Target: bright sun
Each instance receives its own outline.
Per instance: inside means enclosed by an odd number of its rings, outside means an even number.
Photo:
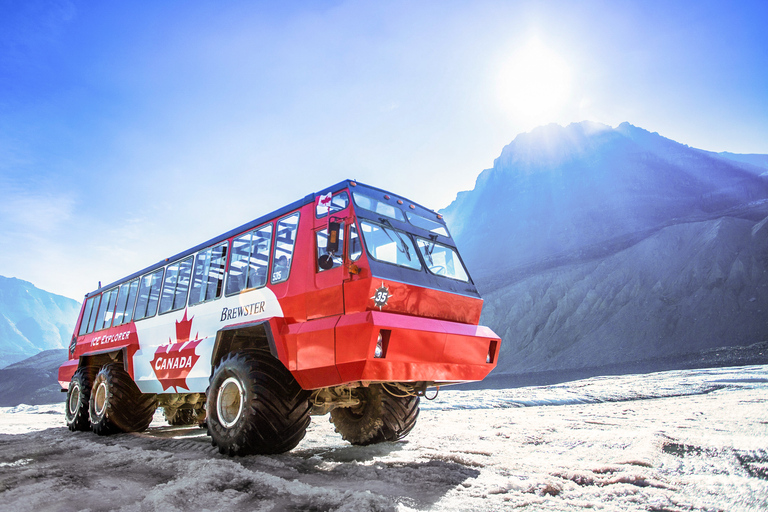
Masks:
[[[557,121],[555,118],[565,105],[571,91],[571,81],[570,70],[565,60],[547,48],[535,38],[512,54],[511,58],[501,67],[498,79],[498,92],[501,104],[509,113],[520,121],[526,121],[530,123],[541,124]]]

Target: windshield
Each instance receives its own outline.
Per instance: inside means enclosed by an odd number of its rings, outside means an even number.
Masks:
[[[392,227],[361,220],[360,224],[368,253],[376,260],[420,271],[422,267],[417,255],[413,242],[408,234]]]
[[[432,241],[417,237],[417,245],[426,264],[429,271],[433,274],[465,282],[469,281],[468,275],[456,251],[449,247]]]

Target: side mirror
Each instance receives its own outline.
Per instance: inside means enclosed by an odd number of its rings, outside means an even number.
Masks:
[[[323,270],[328,270],[332,268],[334,264],[332,255],[328,253],[319,256],[318,263],[319,267]]]

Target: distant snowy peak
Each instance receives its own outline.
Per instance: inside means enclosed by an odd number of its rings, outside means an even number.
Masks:
[[[19,279],[0,276],[0,368],[38,353],[44,350],[65,348],[72,333],[79,310],[80,302],[39,289],[31,283]]]

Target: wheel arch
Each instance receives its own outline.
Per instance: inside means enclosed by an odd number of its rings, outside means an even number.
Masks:
[[[284,320],[274,317],[268,319],[255,322],[234,325],[223,328],[217,332],[211,359],[211,372],[216,368],[221,360],[226,354],[239,350],[262,350],[267,351],[275,358],[279,360],[287,367],[285,357],[286,352],[283,338],[280,332]]]
[[[84,354],[79,357],[78,368],[86,367],[88,366],[101,367],[106,364],[115,363],[121,364],[124,370],[128,371],[127,362],[126,346],[117,350],[109,350],[107,351]]]

